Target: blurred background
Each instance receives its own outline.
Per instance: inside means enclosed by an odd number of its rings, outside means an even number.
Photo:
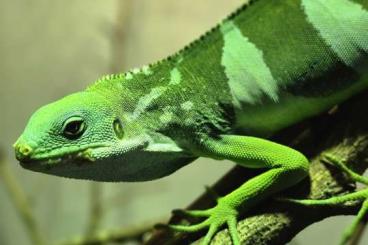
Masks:
[[[38,239],[36,233],[40,233],[45,244],[52,244],[73,239],[79,236],[99,231],[116,230],[145,229],[155,222],[165,222],[173,208],[184,208],[204,190],[204,185],[211,185],[234,165],[228,162],[218,162],[206,159],[200,159],[170,176],[156,181],[140,183],[95,183],[49,176],[24,170],[17,163],[13,155],[12,144],[20,134],[31,114],[39,107],[68,94],[82,89],[104,74],[120,72],[152,62],[171,54],[190,42],[225,17],[244,2],[239,0],[184,0],[180,1],[164,0],[157,1],[147,0],[67,0],[59,1],[37,0],[16,0],[10,1],[0,0],[0,145],[6,165],[1,167],[0,182],[0,244],[9,245],[25,245],[32,244]],[[334,217],[314,225],[305,230],[293,240],[290,244],[332,244],[337,244],[341,233],[350,221],[350,217]],[[29,214],[35,218],[35,226],[32,221],[22,219],[18,212]],[[30,204],[30,209],[19,206],[13,200]],[[28,231],[27,226],[34,229],[33,237]]]

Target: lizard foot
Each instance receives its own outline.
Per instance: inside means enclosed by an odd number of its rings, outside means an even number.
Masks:
[[[236,228],[238,211],[226,202],[226,199],[219,198],[218,203],[215,207],[205,210],[174,210],[173,212],[176,214],[194,217],[207,218],[200,223],[192,225],[167,225],[167,227],[175,231],[184,232],[197,232],[208,227],[208,231],[201,243],[202,245],[206,245],[210,243],[212,238],[219,230],[223,225],[227,224],[229,231],[230,235],[234,245],[240,245],[240,241],[238,233]]]
[[[364,200],[360,209],[356,217],[353,222],[344,232],[341,239],[340,244],[342,245],[347,244],[352,237],[356,230],[359,224],[365,217],[368,213],[368,189],[364,189],[359,191],[352,193],[340,196],[332,197],[332,198],[316,200],[308,199],[304,199],[300,200],[296,199],[286,199],[288,198],[278,199],[281,201],[291,202],[307,206],[311,206],[340,205],[347,202],[352,201]]]
[[[329,153],[324,153],[322,156],[322,161],[335,166],[339,168],[349,176],[352,180],[363,184],[368,185],[368,179],[365,177],[361,175],[356,173],[350,169],[346,166],[346,160],[338,157]]]
[[[313,206],[336,205],[340,205],[346,203],[346,202],[363,201],[362,205],[357,215],[352,224],[347,228],[343,234],[340,244],[347,244],[352,236],[355,232],[359,224],[363,218],[367,215],[368,211],[368,188],[367,188],[351,193],[339,196],[332,197],[327,199],[314,200],[310,199],[303,199],[303,200],[283,198],[278,200],[285,201],[295,203],[307,206]],[[353,181],[368,185],[368,179],[365,177],[353,171],[346,166],[346,161],[335,156],[331,154],[325,153],[322,157],[322,161],[336,166],[348,175]]]

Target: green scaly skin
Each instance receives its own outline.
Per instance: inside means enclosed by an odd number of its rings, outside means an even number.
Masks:
[[[158,178],[168,175],[199,157],[231,160],[244,167],[269,169],[219,200],[214,208],[201,211],[186,211],[188,215],[207,218],[201,223],[189,226],[171,225],[174,230],[192,232],[209,228],[202,244],[208,244],[221,226],[228,225],[234,245],[240,243],[236,227],[238,211],[240,207],[248,209],[274,193],[294,185],[308,174],[308,160],[298,151],[264,139],[281,129],[323,112],[366,88],[368,84],[367,73],[368,29],[368,0],[256,0],[242,7],[219,25],[179,52],[157,63],[123,74],[105,76],[84,91],[67,96],[36,111],[29,121],[23,133],[14,145],[17,158],[23,167],[32,170],[65,177],[103,181],[144,181]],[[367,197],[366,192],[356,192],[357,196],[363,200]],[[339,204],[336,199],[323,201],[328,205]],[[308,204],[318,204],[317,200]]]

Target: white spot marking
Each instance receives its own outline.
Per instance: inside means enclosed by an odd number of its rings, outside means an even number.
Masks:
[[[163,113],[160,117],[160,121],[165,124],[169,123],[172,119],[173,115],[173,112],[169,111],[167,111]]]
[[[133,74],[138,74],[140,71],[140,69],[138,68],[134,68],[132,71]]]
[[[188,111],[192,109],[193,107],[193,103],[191,101],[187,101],[181,104],[181,108],[186,111]]]
[[[167,88],[166,87],[158,86],[160,87],[156,87],[151,90],[150,93],[140,98],[134,111],[131,118],[133,120],[139,117],[147,108],[152,102],[154,100],[160,96],[161,96],[161,94],[165,92]]]
[[[170,75],[170,80],[169,84],[171,85],[175,85],[180,84],[181,80],[181,74],[177,68],[175,68],[171,70]]]
[[[128,72],[127,72],[125,77],[127,80],[131,80],[133,77],[132,73]]]
[[[157,134],[159,135],[153,135],[153,137],[151,137],[149,144],[146,149],[147,151],[162,152],[179,152],[183,151],[176,143],[175,141],[174,141],[170,138],[161,134]]]
[[[142,67],[142,70],[145,75],[149,75],[153,73],[152,72],[149,66],[146,65]]]

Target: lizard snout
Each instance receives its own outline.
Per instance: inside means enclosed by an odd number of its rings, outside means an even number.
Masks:
[[[25,162],[30,159],[30,157],[33,151],[32,147],[27,144],[23,142],[17,142],[14,144],[15,152],[15,156],[17,160],[21,162]]]

